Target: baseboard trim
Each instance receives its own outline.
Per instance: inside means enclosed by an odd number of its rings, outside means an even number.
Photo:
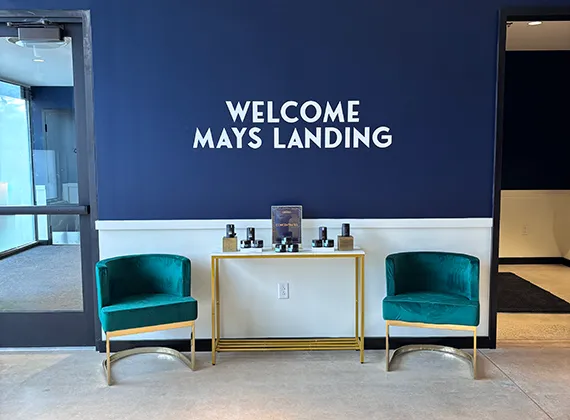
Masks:
[[[562,257],[503,257],[499,259],[499,264],[519,265],[532,264],[542,264],[559,265],[563,265],[570,266],[570,260],[566,259]]]
[[[473,347],[473,341],[472,337],[390,337],[390,347],[392,350],[405,345],[416,344],[427,344],[442,345],[457,348],[463,348],[468,349]],[[117,352],[133,348],[155,346],[164,347],[168,347],[178,351],[186,352],[190,351],[190,340],[184,340],[179,339],[175,340],[119,340],[111,341],[111,352]],[[365,337],[365,350],[385,350],[385,337]],[[196,339],[196,352],[211,352],[211,339]],[[491,348],[491,342],[489,337],[477,337],[477,348]],[[97,352],[105,353],[105,340],[98,340],[96,346]]]

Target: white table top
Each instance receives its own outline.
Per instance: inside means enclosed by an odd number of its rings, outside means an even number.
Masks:
[[[228,252],[215,252],[210,255],[213,257],[239,257],[262,258],[270,258],[281,257],[285,258],[304,257],[355,257],[361,255],[365,255],[365,251],[357,247],[353,250],[347,251],[339,251],[335,249],[334,251],[314,251],[310,248],[306,249],[302,249],[298,252],[285,252],[279,253],[274,251],[273,248],[264,248],[262,252],[250,252],[246,251]]]

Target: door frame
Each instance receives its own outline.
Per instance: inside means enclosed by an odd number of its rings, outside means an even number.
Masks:
[[[101,327],[96,313],[97,303],[94,273],[94,267],[99,258],[98,239],[95,223],[98,217],[94,124],[92,49],[92,32],[90,12],[86,10],[0,10],[0,23],[13,22],[25,22],[32,23],[44,18],[54,23],[67,24],[75,39],[83,41],[73,43],[74,107],[77,138],[79,205],[61,206],[0,206],[0,215],[28,214],[33,215],[68,214],[80,215],[81,249],[81,263],[83,298],[83,312],[14,312],[0,313],[0,331],[10,331],[10,338],[5,334],[0,335],[0,347],[28,347],[95,346],[96,342],[101,339]],[[70,327],[70,331],[54,330],[52,326],[60,324]],[[49,324],[50,328],[40,328],[44,324]],[[76,335],[76,331],[82,331],[82,335]],[[7,31],[11,28],[1,27]]]
[[[524,7],[504,8],[499,11],[498,28],[498,43],[497,58],[495,136],[493,200],[493,217],[490,285],[489,320],[489,348],[497,348],[497,343],[498,286],[497,282],[499,269],[499,250],[500,228],[502,166],[503,152],[504,120],[504,100],[505,76],[507,23],[515,21],[553,21],[570,20],[570,7],[565,6],[561,7]]]

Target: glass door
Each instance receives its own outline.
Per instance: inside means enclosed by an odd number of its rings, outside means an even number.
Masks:
[[[90,210],[94,195],[91,178],[95,175],[87,169],[94,167],[88,141],[86,108],[85,65],[83,50],[83,31],[81,23],[27,22],[1,17],[0,24],[0,331],[0,347],[53,346],[77,346],[94,345],[96,338],[93,267],[97,257],[93,215]]]

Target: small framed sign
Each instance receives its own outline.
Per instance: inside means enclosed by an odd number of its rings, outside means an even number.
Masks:
[[[271,209],[272,235],[272,244],[281,244],[282,239],[285,237],[291,237],[294,244],[301,244],[302,220],[302,206],[298,205],[286,205],[282,206],[272,206]]]

